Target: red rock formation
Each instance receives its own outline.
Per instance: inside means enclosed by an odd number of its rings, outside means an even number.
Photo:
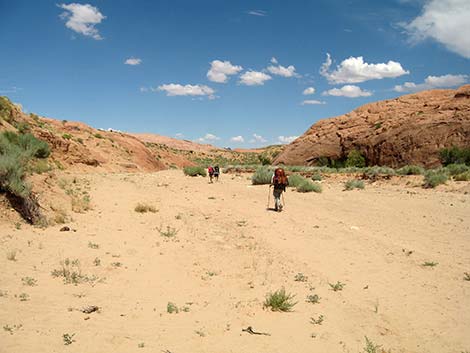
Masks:
[[[385,165],[393,167],[414,164],[430,167],[439,165],[439,149],[453,146],[470,147],[470,84],[455,90],[433,90],[407,95],[393,99],[367,104],[345,115],[318,121],[300,137],[287,146],[274,162],[290,165],[315,165],[322,156],[337,160],[346,158],[349,151],[356,149],[362,152],[369,165]]]

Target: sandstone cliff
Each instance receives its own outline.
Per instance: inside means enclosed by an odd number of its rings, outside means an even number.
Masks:
[[[273,163],[290,165],[316,165],[321,156],[336,160],[344,159],[351,150],[356,149],[362,152],[369,165],[384,165],[395,167],[411,164],[416,164],[431,167],[439,165],[439,149],[452,146],[470,146],[470,84],[455,90],[433,90],[407,95],[393,99],[367,104],[347,114],[338,117],[321,120],[313,125],[301,136],[285,148]]]

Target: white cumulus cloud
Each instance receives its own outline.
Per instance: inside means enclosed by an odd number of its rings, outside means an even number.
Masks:
[[[322,93],[323,95],[336,96],[348,97],[349,98],[366,97],[370,96],[373,94],[369,91],[363,91],[360,87],[353,85],[346,85],[340,88],[334,88],[329,90]]]
[[[142,61],[140,58],[136,58],[133,57],[129,58],[124,62],[126,65],[137,66],[135,65],[140,65]]]
[[[273,78],[269,75],[262,72],[256,71],[251,71],[251,70],[246,72],[240,76],[240,83],[246,85],[251,86],[260,85],[264,85],[265,82],[272,79]]]
[[[166,84],[158,86],[158,90],[166,92],[168,96],[207,96],[212,99],[214,96],[215,90],[205,85],[191,85],[189,84],[185,85],[170,83],[172,84]]]
[[[96,40],[100,40],[103,39],[95,27],[99,23],[106,18],[97,8],[89,4],[84,4],[72,3],[70,4],[60,4],[58,6],[66,11],[61,14],[61,18],[66,19],[66,27],[78,33],[91,37]]]
[[[311,95],[315,93],[316,92],[315,88],[311,87],[306,88],[303,92],[303,95]]]
[[[467,75],[456,75],[446,74],[448,75],[436,76],[429,76],[425,79],[423,83],[418,84],[411,82],[406,82],[402,85],[396,85],[393,89],[397,92],[415,92],[423,90],[439,88],[446,88],[459,86],[468,82],[469,76]]]
[[[280,76],[288,78],[293,77],[299,77],[294,66],[292,65],[287,66],[289,67],[285,67],[279,64],[278,63],[277,59],[273,57],[270,62],[275,65],[270,65],[267,69],[271,74]]]
[[[305,100],[300,104],[303,105],[321,105],[326,104],[326,102],[317,100]]]
[[[326,78],[330,84],[357,83],[376,79],[393,78],[398,77],[409,73],[409,71],[404,70],[400,63],[393,61],[389,61],[386,63],[371,64],[364,62],[363,56],[357,57],[351,57],[342,61],[333,72],[329,70],[332,64],[331,56],[327,52],[327,58],[325,63],[321,65],[320,74]]]
[[[444,45],[447,49],[464,57],[470,59],[470,0],[429,0],[424,3],[423,9],[421,14],[409,23],[403,24],[409,35],[412,42],[418,42],[427,39],[432,39]]]
[[[262,136],[255,133],[254,132],[253,137],[250,141],[250,143],[264,143],[268,141]]]
[[[288,144],[292,142],[300,136],[278,136],[278,142],[282,144]]]
[[[245,141],[243,137],[244,136],[238,135],[240,136],[235,136],[231,138],[230,139],[231,142],[240,143],[244,143]]]
[[[220,137],[217,136],[213,134],[209,133],[208,133],[204,136],[199,138],[195,141],[202,143],[209,143],[214,142],[220,140]]]
[[[242,66],[232,65],[230,61],[225,61],[215,60],[211,62],[211,67],[207,73],[207,76],[210,81],[220,83],[226,83],[228,80],[228,76],[237,74],[244,68],[240,67]]]
[[[176,133],[175,136],[176,138],[180,139],[184,138],[184,134],[182,133]]]

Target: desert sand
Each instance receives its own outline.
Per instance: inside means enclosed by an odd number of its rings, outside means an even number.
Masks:
[[[305,352],[364,352],[365,336],[386,351],[405,353],[462,353],[470,350],[470,281],[464,280],[464,272],[470,272],[470,194],[462,191],[469,183],[441,186],[434,190],[422,189],[416,181],[367,184],[365,190],[343,191],[342,181],[332,178],[323,181],[323,194],[302,194],[289,190],[285,195],[285,210],[281,213],[266,210],[268,186],[251,186],[248,174],[222,176],[218,183],[209,184],[206,177],[186,178],[179,169],[145,174],[62,174],[62,178],[77,178],[77,183],[90,192],[92,209],[82,214],[73,213],[69,231],[59,231],[63,224],[42,229],[23,224],[0,223],[0,353],[83,352],[92,353],[115,352],[219,353],[238,352],[294,353]],[[291,312],[273,312],[263,307],[266,295],[283,287],[298,301]],[[82,275],[92,280],[75,285],[51,275],[66,258],[78,261]],[[139,213],[134,210],[138,202],[154,206],[158,212]],[[241,330],[249,326],[268,335],[252,335]],[[319,304],[306,302],[307,295],[319,295]],[[98,312],[82,313],[86,306],[99,306]],[[333,291],[330,285],[339,282],[345,284],[341,291]],[[169,301],[179,308],[179,312],[167,313]],[[64,345],[63,334],[71,335],[71,344]],[[313,324],[311,318],[318,320],[321,314],[324,322]],[[436,266],[422,266],[430,261]]]

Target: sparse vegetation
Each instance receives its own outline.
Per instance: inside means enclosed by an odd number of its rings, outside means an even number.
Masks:
[[[23,285],[32,286],[36,286],[37,284],[37,280],[31,277],[23,277],[22,280]]]
[[[313,317],[311,317],[310,323],[312,323],[314,325],[320,325],[322,324],[324,320],[324,316],[322,315],[318,315],[320,316],[316,319]]]
[[[356,150],[351,150],[348,154],[345,164],[346,167],[355,167],[362,168],[366,166],[366,161],[364,157],[360,151]]]
[[[200,175],[201,176],[206,177],[207,175],[205,168],[201,166],[187,166],[189,167],[184,167],[183,170],[184,174],[188,176],[192,176],[192,177]]]
[[[345,284],[339,281],[338,280],[335,284],[329,283],[329,285],[334,292],[339,291],[343,290],[343,289],[345,285]]]
[[[94,276],[89,277],[89,276],[82,274],[80,263],[78,259],[71,260],[67,257],[65,260],[60,262],[61,268],[53,270],[50,274],[54,277],[62,277],[64,284],[73,284],[75,285],[86,282],[93,282],[98,279]]]
[[[286,293],[285,289],[281,288],[273,293],[269,293],[266,298],[264,305],[265,308],[269,308],[273,311],[277,311],[286,312],[292,311],[292,308],[298,303],[293,301],[295,295],[290,294]]]
[[[167,238],[171,238],[175,236],[178,232],[178,230],[177,229],[170,226],[167,226],[165,230],[161,227],[156,229],[159,231],[160,235]]]
[[[314,173],[311,178],[314,181],[322,181],[322,177],[320,173]]]
[[[436,171],[429,171],[425,173],[425,175],[423,187],[426,188],[434,188],[437,186],[441,184],[445,184],[448,179],[448,175],[443,171],[438,170]]]
[[[94,249],[99,249],[99,244],[94,243],[90,242],[89,241],[88,246],[89,248]]]
[[[379,345],[374,344],[371,340],[370,341],[366,335],[365,338],[365,346],[363,350],[366,353],[379,353],[379,349],[382,347]]]
[[[17,256],[17,251],[15,250],[10,250],[12,251],[8,251],[6,256],[9,261],[17,261],[16,254]]]
[[[18,297],[20,300],[21,301],[27,301],[31,298],[30,297],[27,293],[22,293],[18,295]]]
[[[94,265],[96,266],[100,266],[101,264],[101,260],[97,257],[96,257],[93,262]]]
[[[273,173],[273,169],[266,167],[259,167],[252,176],[251,180],[253,185],[259,185],[270,184]]]
[[[37,158],[47,158],[50,153],[50,149],[47,143],[34,137],[32,134],[19,134],[9,131],[5,131],[0,134],[0,191],[3,191],[15,199],[15,204],[18,203],[15,207],[25,219],[32,223],[36,223],[42,218],[36,198],[31,193],[31,187],[25,180],[26,174],[31,165],[31,161]]]
[[[414,165],[407,165],[398,169],[396,172],[399,175],[423,175],[425,171],[425,170],[423,167]]]
[[[75,333],[71,334],[66,333],[62,335],[63,339],[64,345],[69,345],[77,341],[73,338],[75,335]]]
[[[306,179],[306,180],[299,185],[298,185],[296,189],[297,191],[302,193],[311,192],[320,193],[322,192],[322,188],[320,184],[311,181]]]
[[[134,210],[139,213],[148,213],[146,212],[156,213],[157,211],[157,209],[153,206],[143,203],[138,203]]]
[[[298,273],[294,278],[294,281],[302,282],[306,282],[308,279],[309,278],[302,273]]]
[[[319,303],[320,297],[316,294],[312,294],[308,295],[306,300],[308,303],[315,304]]]
[[[454,147],[441,149],[439,152],[441,163],[445,166],[452,164],[465,164],[470,166],[470,147],[462,148],[456,146],[452,146]]]
[[[345,186],[345,190],[362,189],[364,189],[365,186],[363,181],[362,180],[352,179],[353,180],[349,180],[343,185]]]
[[[171,302],[168,302],[167,305],[167,312],[171,314],[174,313],[178,313],[179,311],[178,307],[176,306],[177,305]]]
[[[461,173],[459,174],[454,176],[454,180],[457,181],[470,181],[470,171],[468,172]]]
[[[424,267],[434,267],[438,265],[438,263],[436,262],[430,261],[426,261],[421,265]]]

